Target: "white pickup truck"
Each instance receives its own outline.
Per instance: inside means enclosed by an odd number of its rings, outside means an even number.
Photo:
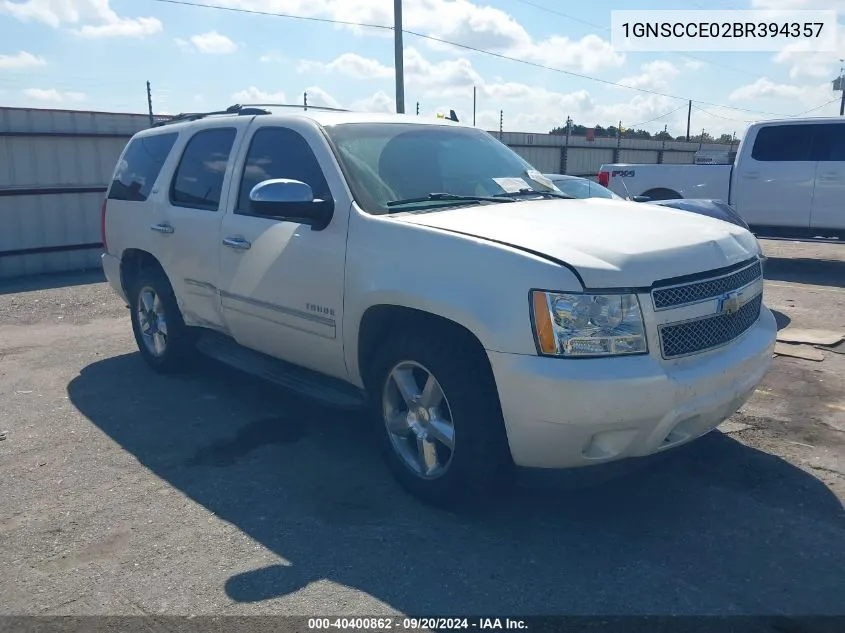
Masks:
[[[606,164],[600,167],[598,182],[621,196],[634,198],[640,196],[654,200],[688,198],[721,200],[731,205],[756,233],[763,235],[811,236],[818,235],[845,236],[845,118],[812,118],[758,122],[749,127],[740,145],[733,165]]]
[[[749,398],[771,364],[777,324],[763,302],[763,281],[756,240],[746,228],[709,217],[620,200],[570,198],[510,149],[481,129],[447,121],[414,117],[234,106],[225,112],[189,116],[137,133],[123,150],[102,208],[103,268],[112,288],[126,300],[140,356],[158,373],[185,369],[199,352],[340,408],[366,407],[392,471],[409,490],[434,503],[463,501],[498,493],[514,467],[559,468],[587,466],[672,449],[713,430]]]

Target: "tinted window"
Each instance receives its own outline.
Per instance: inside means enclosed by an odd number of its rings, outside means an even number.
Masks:
[[[118,165],[110,188],[108,197],[113,200],[136,201],[146,201],[161,170],[177,138],[177,133],[167,133],[140,137],[131,140]]]
[[[253,187],[259,183],[269,179],[284,178],[296,180],[306,183],[311,187],[315,198],[326,200],[332,198],[327,182],[315,156],[308,143],[300,134],[290,129],[277,127],[266,127],[260,129],[254,134],[248,151],[240,188],[237,211],[241,213],[249,213],[249,194]]]
[[[811,156],[812,160],[828,162],[838,162],[845,161],[845,124],[835,124],[818,124],[813,126],[814,134]]]
[[[808,125],[778,125],[764,127],[759,130],[752,150],[752,159],[765,162],[804,161],[810,160],[810,146],[814,126]]]
[[[219,208],[220,200],[225,173],[236,133],[234,128],[217,128],[198,132],[188,142],[174,176],[171,191],[171,204],[202,209],[215,210]]]

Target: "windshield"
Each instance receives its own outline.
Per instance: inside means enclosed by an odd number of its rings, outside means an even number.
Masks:
[[[568,178],[564,179],[551,179],[560,191],[579,199],[592,198],[622,199],[622,198],[603,186],[590,180],[581,178]]]
[[[366,212],[376,214],[408,210],[406,206],[396,206],[397,201],[412,201],[417,207],[506,202],[505,198],[493,201],[485,199],[523,190],[557,192],[556,188],[516,153],[483,130],[445,125],[424,125],[400,123],[345,123],[325,128],[357,203]],[[422,202],[418,200],[439,193],[483,198],[475,201],[438,198]]]

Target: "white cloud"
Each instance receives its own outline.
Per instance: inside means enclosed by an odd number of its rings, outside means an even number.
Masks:
[[[248,88],[234,93],[230,96],[236,103],[287,103],[285,93],[280,91],[276,92],[267,92],[252,86]]]
[[[160,33],[163,29],[161,21],[156,18],[138,18],[136,19],[118,19],[117,21],[99,25],[86,25],[77,30],[76,33],[81,36],[86,38],[133,37],[139,38]]]
[[[471,62],[465,58],[460,58],[434,63],[427,60],[416,49],[406,48],[404,52],[404,69],[407,88],[423,90],[423,96],[447,96],[455,94],[471,94],[472,85],[479,85],[483,83],[482,77],[474,68]]]
[[[333,108],[342,108],[341,104],[333,97],[324,90],[316,86],[309,86],[302,92],[307,93],[308,105],[315,106],[323,106]]]
[[[56,29],[64,24],[75,25],[83,24],[81,28],[73,31],[78,35],[89,38],[116,37],[143,37],[161,32],[163,28],[161,21],[153,17],[125,18],[119,17],[110,6],[110,0],[25,0],[21,1],[3,0],[0,4],[0,13],[7,13],[24,22],[34,21],[46,24]]]
[[[286,57],[280,53],[276,51],[271,51],[262,55],[259,60],[262,63],[282,63],[287,61]]]
[[[196,35],[190,38],[191,42],[198,51],[205,54],[229,54],[235,52],[238,47],[232,40],[216,31],[212,31],[207,33]]]
[[[381,79],[393,77],[394,71],[392,67],[383,65],[376,60],[363,57],[354,53],[345,53],[328,63],[306,60],[302,60],[297,67],[298,73],[323,72],[336,71],[353,78],[360,79]]]
[[[670,62],[663,60],[655,60],[641,66],[642,73],[637,75],[625,77],[618,82],[620,85],[636,88],[659,91],[668,89],[670,81],[677,77],[680,71],[675,65]]]
[[[512,16],[503,10],[474,3],[469,0],[417,0],[404,3],[403,24],[405,28],[472,47],[488,50],[520,59],[581,72],[594,72],[602,69],[621,66],[625,61],[624,55],[617,53],[607,41],[594,34],[575,40],[559,35],[553,35],[545,39],[536,39]],[[207,0],[216,5],[268,12],[277,12],[312,17],[325,17],[352,22],[380,25],[389,27],[393,25],[392,3],[381,0],[253,0]],[[352,27],[354,32],[390,36],[390,30],[363,29],[356,27]],[[428,45],[439,50],[458,51],[454,47],[428,40]]]
[[[46,62],[42,57],[34,55],[26,51],[22,51],[14,55],[0,55],[0,70],[17,70],[42,66],[46,66]]]
[[[790,65],[789,77],[794,80],[804,78],[820,79],[825,78],[833,79],[838,72],[837,60],[845,57],[845,26],[838,24],[837,39],[838,53],[821,53],[817,52],[811,40],[801,40],[793,44],[788,45],[774,56],[772,60],[777,63]]]
[[[23,90],[23,94],[30,99],[57,104],[71,102],[80,102],[85,101],[87,97],[84,93],[76,92],[62,92],[55,89],[46,89],[30,88]]]
[[[349,108],[354,111],[396,113],[396,103],[394,98],[381,91],[379,91],[374,94],[366,98],[353,101]]]
[[[740,87],[731,92],[728,98],[732,101],[745,101],[764,98],[772,98],[795,101],[803,103],[819,104],[833,97],[829,83],[813,86],[777,83],[763,76],[752,83]]]

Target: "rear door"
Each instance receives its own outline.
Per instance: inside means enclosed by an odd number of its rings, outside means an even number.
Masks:
[[[811,124],[785,123],[761,126],[758,130],[750,152],[742,154],[737,164],[734,196],[735,208],[750,225],[763,226],[809,228],[815,184],[816,162],[811,155],[813,128]]]
[[[845,230],[845,122],[838,123],[820,124],[813,125],[816,131],[816,138],[814,145],[818,160],[816,164],[816,180],[811,219],[811,228]]]
[[[165,246],[162,261],[178,299],[184,318],[188,324],[226,331],[217,290],[217,276],[219,265],[219,241],[223,211],[220,200],[225,200],[232,180],[233,167],[231,159],[250,122],[249,117],[226,117],[216,121],[203,121],[202,126],[192,127],[183,132],[180,143],[174,150],[179,157],[166,191],[163,203],[166,207],[162,222],[152,228]]]

